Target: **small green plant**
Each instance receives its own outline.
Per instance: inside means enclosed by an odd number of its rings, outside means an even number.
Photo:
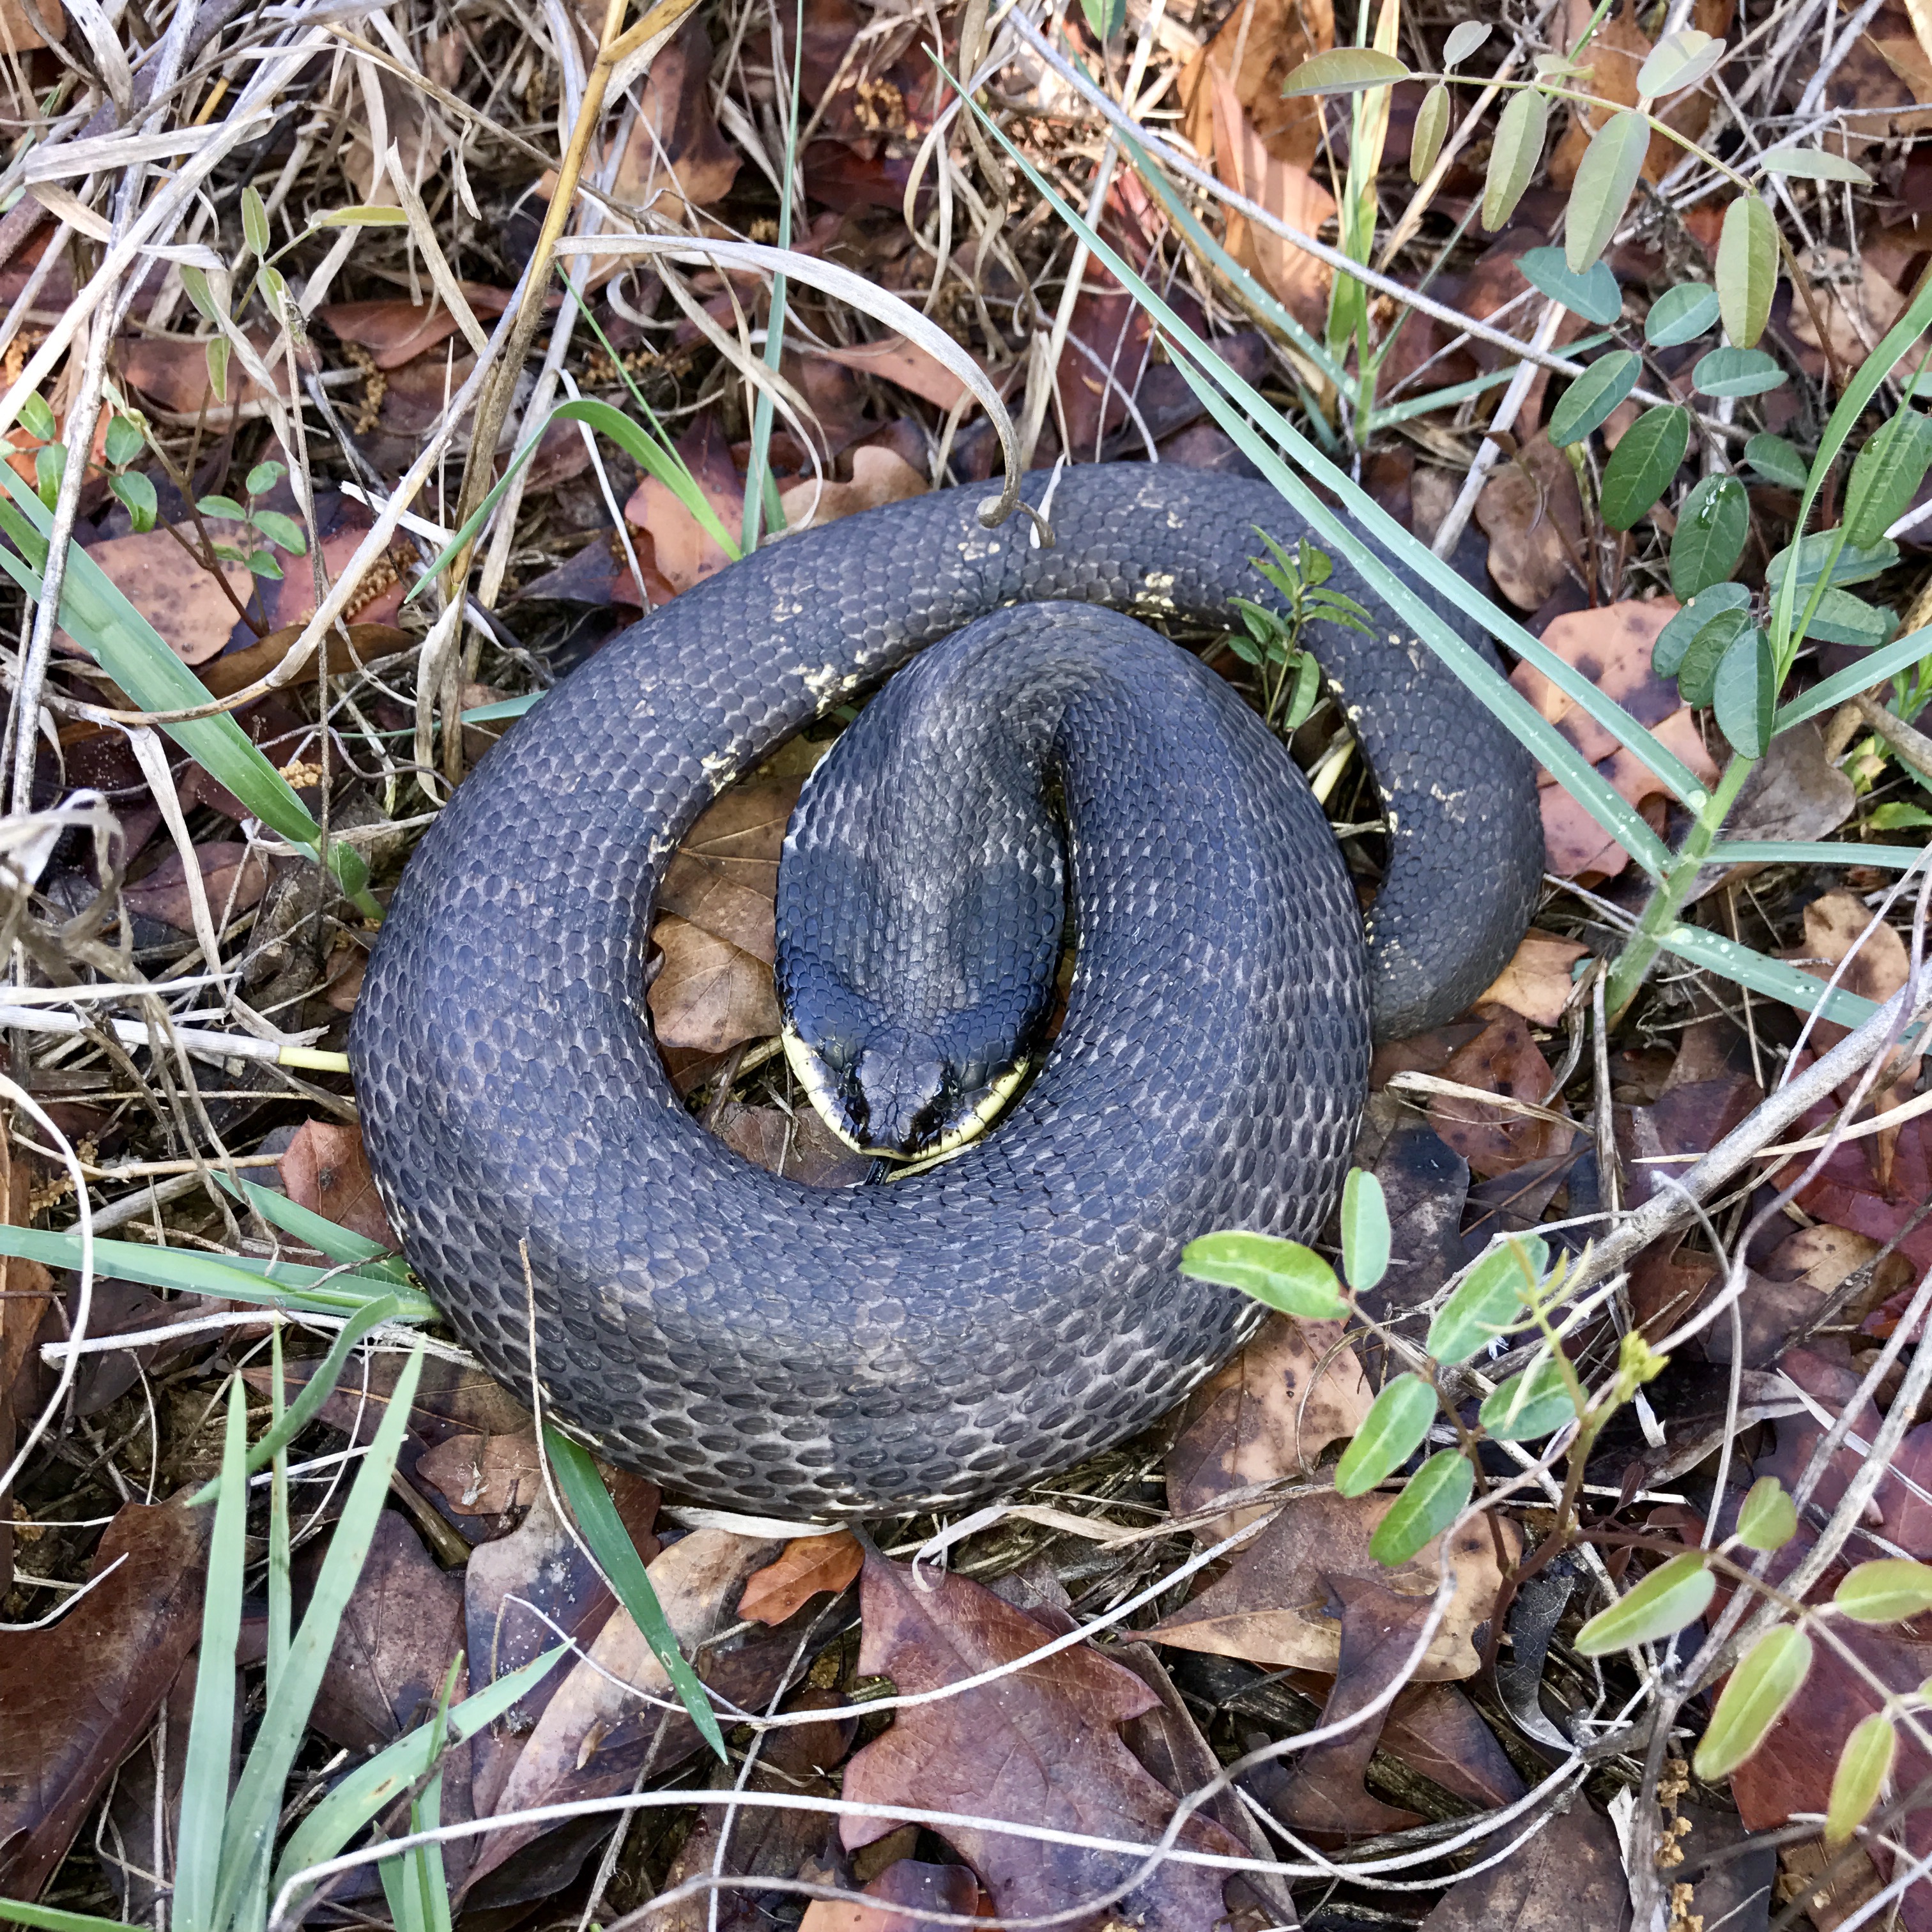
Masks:
[[[1264,720],[1285,735],[1292,733],[1312,713],[1321,694],[1321,671],[1316,657],[1303,646],[1304,632],[1314,622],[1330,622],[1365,633],[1370,629],[1369,614],[1358,603],[1340,592],[1324,589],[1333,572],[1332,559],[1303,536],[1292,556],[1271,536],[1257,531],[1272,560],[1252,559],[1259,573],[1280,592],[1287,607],[1285,614],[1243,597],[1232,599],[1246,634],[1230,633],[1227,644],[1237,658],[1258,670]]]
[[[110,490],[128,511],[134,531],[140,533],[154,528],[158,502],[152,482],[145,476],[128,470],[146,446],[146,422],[137,412],[119,410],[111,414],[104,437],[104,454]],[[51,408],[44,398],[36,393],[25,398],[18,412],[20,424],[43,446],[34,452],[34,494],[50,512],[55,506],[66,466],[67,452]]]
[[[279,580],[284,574],[274,553],[277,549],[296,557],[308,554],[307,536],[299,523],[285,513],[260,507],[257,499],[269,492],[288,470],[279,461],[264,460],[250,470],[244,482],[245,502],[220,494],[201,497],[196,506],[202,517],[236,525],[250,541],[238,544],[217,541],[213,545],[214,556],[224,561],[244,564],[255,576]]]

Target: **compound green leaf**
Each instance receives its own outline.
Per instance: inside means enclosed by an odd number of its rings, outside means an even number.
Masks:
[[[1452,29],[1445,43],[1443,58],[1445,69],[1454,70],[1480,49],[1490,38],[1493,28],[1488,22],[1472,20],[1460,22]]]
[[[1766,393],[1784,386],[1790,378],[1773,356],[1761,350],[1726,346],[1714,349],[1700,359],[1691,374],[1694,387],[1700,393],[1715,398],[1744,398]]]
[[[1688,452],[1691,426],[1690,412],[1682,405],[1668,404],[1649,408],[1620,439],[1604,470],[1600,506],[1605,523],[1615,530],[1628,530],[1653,507],[1672,481]]]
[[[1697,1776],[1708,1783],[1726,1778],[1754,1753],[1804,1682],[1812,1662],[1813,1647],[1810,1638],[1796,1625],[1783,1624],[1766,1632],[1739,1662],[1725,1686],[1693,1761]]]
[[[1411,1478],[1370,1539],[1370,1554],[1379,1563],[1390,1568],[1407,1562],[1456,1520],[1469,1501],[1474,1475],[1472,1465],[1458,1449],[1445,1449],[1430,1457]]]
[[[1652,304],[1645,322],[1646,339],[1653,347],[1663,348],[1678,346],[1706,334],[1718,320],[1720,310],[1716,291],[1706,284],[1684,282],[1668,290]]]
[[[1709,76],[1723,59],[1726,49],[1724,41],[1697,29],[1685,28],[1666,35],[1653,50],[1640,68],[1636,83],[1639,98],[1662,98],[1694,87]]]
[[[1437,1397],[1432,1385],[1425,1378],[1412,1372],[1385,1383],[1334,1472],[1334,1487],[1345,1498],[1360,1495],[1375,1487],[1408,1458],[1423,1442],[1437,1411]]]
[[[1548,111],[1548,98],[1535,90],[1525,89],[1512,94],[1499,117],[1486,177],[1480,218],[1484,229],[1492,232],[1502,229],[1516,207],[1540,163],[1545,141]]]
[[[1196,1238],[1184,1248],[1179,1264],[1184,1275],[1238,1288],[1273,1309],[1303,1319],[1336,1318],[1348,1312],[1332,1268],[1324,1259],[1301,1244],[1245,1231],[1221,1231]]]
[[[1758,157],[1759,164],[1765,171],[1790,177],[1845,182],[1856,186],[1870,187],[1873,178],[1859,166],[1839,155],[1813,148],[1780,148]]]
[[[1648,118],[1632,109],[1614,115],[1593,136],[1575,177],[1566,214],[1565,252],[1571,271],[1580,275],[1597,262],[1621,223],[1637,182],[1651,138]]]
[[[1839,1585],[1834,1599],[1841,1612],[1856,1622],[1876,1624],[1905,1621],[1932,1608],[1932,1568],[1912,1559],[1887,1558],[1865,1562],[1854,1568]]]
[[[1831,1788],[1824,1835],[1827,1847],[1834,1849],[1850,1839],[1869,1814],[1882,1793],[1892,1771],[1897,1746],[1896,1730],[1888,1714],[1882,1711],[1871,1713],[1854,1728],[1840,1754]]]
[[[1932,464],[1932,419],[1908,408],[1901,410],[1869,437],[1855,460],[1847,489],[1844,522],[1848,544],[1866,548],[1884,542],[1886,532],[1910,507]]]
[[[1716,1580],[1701,1552],[1690,1552],[1671,1558],[1648,1574],[1615,1604],[1587,1621],[1577,1634],[1574,1647],[1583,1655],[1598,1655],[1634,1647],[1668,1636],[1700,1617],[1714,1592]]]
[[[1386,1273],[1390,1258],[1392,1234],[1382,1185],[1374,1172],[1359,1168],[1352,1169],[1344,1185],[1340,1217],[1344,1270],[1351,1288],[1359,1294],[1376,1286]]]
[[[1373,49],[1340,47],[1316,54],[1291,73],[1282,89],[1284,97],[1310,94],[1352,92],[1406,80],[1410,75],[1406,64],[1395,56]]]
[[[1634,351],[1615,351],[1597,358],[1570,386],[1552,412],[1547,427],[1550,442],[1560,447],[1582,442],[1600,425],[1634,387],[1642,370],[1642,358]]]
[[[1803,490],[1808,477],[1808,467],[1801,454],[1787,439],[1768,432],[1753,435],[1744,448],[1745,463],[1769,482],[1795,490]]]
[[[1790,1494],[1775,1477],[1767,1476],[1756,1481],[1741,1506],[1737,1525],[1737,1538],[1746,1547],[1768,1553],[1781,1548],[1796,1532],[1798,1523],[1796,1507]]]
[[[1481,1424],[1491,1438],[1501,1442],[1529,1442],[1550,1435],[1574,1419],[1576,1412],[1573,1398],[1555,1360],[1546,1354],[1529,1368],[1507,1378],[1484,1401],[1479,1414]]]
[[[1618,321],[1622,312],[1622,291],[1613,273],[1605,263],[1597,262],[1583,275],[1571,272],[1562,250],[1552,246],[1532,250],[1516,260],[1518,271],[1539,291],[1585,319],[1602,326]]]
[[[1716,268],[1716,284],[1725,328],[1734,345],[1748,350],[1756,345],[1768,321],[1778,275],[1778,250],[1774,221],[1768,207],[1755,195],[1745,195],[1733,201],[1726,212],[1721,230]]]
[[[1693,643],[1706,627],[1721,614],[1748,611],[1751,602],[1750,592],[1742,584],[1722,582],[1713,584],[1694,595],[1668,622],[1659,634],[1652,647],[1652,668],[1662,677],[1677,676]]]
[[[1732,646],[1751,628],[1748,614],[1726,610],[1720,612],[1698,632],[1677,672],[1679,697],[1694,709],[1709,706],[1714,700],[1718,672]]]
[[[1691,488],[1678,512],[1677,528],[1672,540],[1669,560],[1672,593],[1682,600],[1730,578],[1742,556],[1749,532],[1749,500],[1744,484],[1732,476],[1714,475],[1703,477]]]
[[[1412,140],[1409,166],[1412,182],[1419,184],[1425,180],[1439,156],[1448,128],[1450,106],[1447,86],[1439,82],[1431,86],[1418,110]]]
[[[1477,1262],[1432,1319],[1424,1346],[1432,1357],[1448,1366],[1460,1364],[1521,1321],[1527,1299],[1548,1270],[1548,1246],[1540,1237],[1510,1237],[1496,1245]]]
[[[1734,749],[1744,758],[1762,758],[1771,740],[1776,709],[1777,672],[1767,633],[1754,625],[1742,631],[1726,648],[1715,673],[1712,702],[1717,723]]]

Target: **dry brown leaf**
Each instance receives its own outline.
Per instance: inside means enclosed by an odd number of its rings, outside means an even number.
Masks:
[[[1203,159],[1217,159],[1217,122],[1210,74],[1231,82],[1236,103],[1250,120],[1269,155],[1303,170],[1312,166],[1321,148],[1322,123],[1319,99],[1306,96],[1283,98],[1282,83],[1296,66],[1335,44],[1333,0],[1241,0],[1205,47],[1192,58],[1180,76],[1178,92],[1184,108],[1184,131]]]
[[[33,1350],[44,1318],[53,1310],[51,1278],[42,1264],[20,1258],[0,1258],[0,1466],[11,1462],[21,1423],[31,1413],[35,1382]],[[28,1225],[32,1219],[32,1191],[24,1171],[15,1168],[8,1138],[0,1135],[0,1224]],[[13,1547],[10,1492],[0,1490],[0,1595],[11,1589]]]
[[[1313,235],[1336,212],[1334,199],[1304,168],[1271,154],[1239,103],[1227,78],[1215,67],[1208,70],[1215,127],[1215,166],[1219,178],[1304,234]],[[1325,320],[1333,272],[1326,263],[1272,232],[1230,213],[1225,245],[1230,256],[1252,272],[1303,325],[1318,331]]]
[[[1718,775],[1689,707],[1682,704],[1674,684],[1658,676],[1652,668],[1652,652],[1658,635],[1679,607],[1672,599],[1628,602],[1558,616],[1546,627],[1542,641],[1638,718],[1704,783],[1714,785]],[[1661,781],[1563,692],[1527,662],[1512,674],[1512,682],[1630,802],[1638,808],[1663,795]],[[1628,866],[1629,856],[1546,770],[1538,772],[1548,868],[1563,877],[1613,876]]]
[[[788,1114],[776,1107],[728,1105],[719,1113],[715,1130],[734,1150],[757,1166],[810,1186],[843,1188],[860,1184],[872,1173],[873,1158],[856,1153],[836,1136],[812,1107],[801,1099],[795,1113]]]
[[[196,418],[206,405],[205,424],[212,429],[262,415],[268,394],[232,358],[226,376],[224,397],[215,398],[209,380],[205,338],[155,335],[123,338],[116,346],[116,359],[127,382],[175,416]],[[243,332],[260,355],[273,346],[267,332],[250,329]],[[278,388],[286,394],[286,368],[272,364]],[[98,560],[102,546],[91,552]]]
[[[357,1127],[311,1119],[302,1125],[280,1160],[278,1171],[290,1198],[340,1226],[394,1250],[400,1246],[388,1224]]]
[[[652,935],[664,954],[662,969],[649,990],[648,1004],[660,1045],[718,1053],[747,1040],[770,1037],[779,1032],[781,1016],[770,965],[683,920],[669,916],[657,922]]]
[[[531,1507],[544,1486],[534,1432],[519,1432],[511,1435],[454,1435],[424,1454],[417,1462],[412,1478],[435,1489],[460,1513],[477,1515],[505,1514]]]
[[[235,919],[257,904],[266,894],[270,879],[264,855],[239,842],[217,842],[194,848],[211,916],[218,924]],[[186,870],[178,850],[172,850],[139,880],[123,888],[123,898],[130,911],[186,932],[194,930],[194,908]]]
[[[1404,1565],[1385,1570],[1368,1552],[1369,1540],[1396,1498],[1375,1493],[1346,1499],[1330,1491],[1297,1498],[1286,1504],[1228,1574],[1144,1636],[1150,1642],[1241,1659],[1268,1667],[1295,1667],[1335,1673],[1341,1657],[1341,1624],[1330,1609],[1333,1578],[1364,1577],[1378,1581],[1398,1595],[1426,1598],[1438,1582],[1443,1544],[1437,1538]],[[1450,1553],[1460,1587],[1414,1676],[1418,1682],[1470,1677],[1479,1666],[1472,1634],[1490,1614],[1501,1578],[1490,1528],[1480,1520],[1462,1526]],[[1504,1541],[1513,1561],[1520,1541],[1513,1526],[1504,1522]]]
[[[56,0],[38,0],[32,15],[20,0],[0,0],[0,47],[11,54],[21,55],[49,45],[47,38],[40,30],[38,22],[44,22],[52,29],[54,43],[64,44],[67,24],[65,14]]]
[[[1856,370],[1865,361],[1906,307],[1906,296],[1869,260],[1855,261],[1844,249],[1824,248],[1809,252],[1802,262],[1834,358],[1841,370]],[[1790,326],[1794,338],[1817,355],[1811,373],[1823,374],[1822,344],[1809,305],[1800,298],[1792,302]],[[1908,351],[1900,365],[1909,370],[1917,368],[1925,354],[1922,348]]]
[[[187,554],[166,530],[159,530],[108,539],[92,547],[88,554],[187,664],[198,665],[222,652],[239,620],[236,606],[214,577]],[[221,576],[242,604],[248,602],[255,581],[244,566],[225,566]],[[233,526],[212,526],[219,541]],[[182,532],[191,543],[196,540],[191,528]]]
[[[1172,1818],[1176,1801],[1129,1752],[1117,1726],[1159,1706],[1159,1697],[1129,1670],[1088,1647],[1076,1648],[957,1696],[900,1711],[892,1728],[858,1753],[845,1768],[843,1795],[860,1803],[906,1805],[1144,1842],[1160,1834]],[[916,1589],[906,1570],[868,1552],[864,1572],[860,1672],[890,1676],[902,1695],[937,1690],[1028,1655],[1049,1635],[1046,1626],[969,1580],[942,1573]],[[1134,1862],[1010,1833],[949,1825],[935,1828],[984,1882],[1000,1916],[1023,1917],[1070,1910],[1128,1877]],[[1116,1916],[1148,1932],[1196,1932],[1223,1918],[1221,1875],[1210,1868],[1168,1863],[1113,1906]],[[1246,1847],[1198,1812],[1179,1832],[1185,1847],[1245,1856]],[[892,1820],[848,1816],[841,1832],[848,1850],[873,1843],[895,1829]]]
[[[721,569],[730,560],[667,487],[654,477],[646,477],[624,506],[624,518],[648,544],[650,555],[640,559],[680,593]],[[676,445],[680,454],[726,532],[736,532],[742,521],[742,486],[722,436],[708,412],[696,419]]]
[[[345,118],[350,139],[342,152],[340,165],[361,203],[394,206],[399,200],[386,168],[379,184],[375,182],[376,159],[370,126],[371,115],[361,85],[362,76],[380,88],[387,140],[397,150],[402,173],[411,183],[424,184],[441,170],[451,143],[448,129],[430,100],[402,77],[369,63],[350,85],[350,108]]]
[[[950,412],[969,392],[956,374],[926,350],[896,334],[851,347],[814,346],[809,352],[809,362],[833,363],[854,372],[878,376]]]
[[[1492,1178],[1564,1155],[1577,1144],[1576,1132],[1556,1122],[1457,1095],[1436,1094],[1428,1101],[1429,1124],[1443,1142],[1464,1158],[1477,1175]],[[1561,1094],[1551,1094],[1552,1070],[1521,1015],[1504,1005],[1478,1009],[1486,1024],[1481,1034],[1457,1051],[1442,1069],[1442,1078],[1558,1114],[1568,1111]]]
[[[1589,956],[1589,947],[1581,943],[1532,928],[1523,938],[1508,966],[1476,1004],[1495,1004],[1506,1006],[1535,1024],[1551,1028],[1558,1024],[1574,988],[1574,969],[1579,961]]]
[[[1345,1322],[1304,1322],[1273,1314],[1241,1354],[1190,1396],[1184,1430],[1166,1458],[1169,1509],[1177,1516],[1192,1515],[1229,1492],[1310,1472],[1329,1443],[1353,1436],[1373,1400],[1354,1350],[1342,1340]],[[1265,1510],[1265,1504],[1255,1504],[1224,1514],[1194,1532],[1204,1544],[1219,1540]]]
[[[859,1574],[863,1560],[863,1551],[848,1531],[797,1539],[788,1544],[777,1561],[754,1574],[748,1580],[737,1612],[740,1618],[759,1621],[775,1626],[785,1622],[815,1593],[843,1591]]]
[[[324,304],[316,313],[340,340],[366,349],[376,368],[385,371],[397,369],[442,343],[460,326],[454,314],[436,298],[421,305],[400,298]],[[494,317],[502,315],[512,292],[490,285],[459,280],[458,284],[476,316]]]
[[[1492,1928],[1508,1927],[1511,1932],[1624,1932],[1631,1921],[1629,1887],[1615,1831],[1581,1798],[1515,1849],[1509,1857],[1454,1885],[1422,1923],[1421,1932],[1492,1932]]]
[[[1476,519],[1492,542],[1487,564],[1491,574],[1512,602],[1534,613],[1564,584],[1576,576],[1574,560],[1585,554],[1582,502],[1575,474],[1567,456],[1540,432],[1522,448],[1516,460],[1499,464],[1478,500]]]
[[[782,490],[779,499],[789,528],[818,527],[858,512],[924,494],[930,487],[928,478],[892,450],[876,445],[865,445],[852,452],[853,478],[850,482],[803,481]]]
[[[799,1932],[938,1932],[932,1921],[921,1916],[918,1908],[967,1916],[976,1913],[982,1900],[973,1874],[967,1866],[932,1864],[902,1858],[888,1866],[862,1888],[865,1897],[878,1904],[826,1900],[813,1900],[800,1924]]]

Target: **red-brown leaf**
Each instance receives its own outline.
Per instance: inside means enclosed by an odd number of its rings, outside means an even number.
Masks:
[[[739,1605],[739,1616],[775,1626],[787,1621],[815,1593],[843,1591],[860,1573],[864,1558],[860,1545],[848,1531],[826,1535],[798,1538],[788,1544],[778,1559],[750,1576]]]

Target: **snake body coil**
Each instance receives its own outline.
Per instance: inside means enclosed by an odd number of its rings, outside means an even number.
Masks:
[[[982,530],[978,488],[932,494],[783,539],[649,614],[548,696],[460,788],[414,855],[385,924],[357,1009],[350,1048],[371,1162],[410,1260],[466,1340],[504,1382],[527,1394],[534,1358],[548,1414],[606,1456],[718,1506],[822,1519],[952,1504],[1065,1467],[1149,1424],[1245,1339],[1256,1304],[1177,1274],[1184,1242],[1221,1226],[1312,1238],[1340,1190],[1364,1094],[1370,1034],[1394,1037],[1456,1012],[1494,977],[1527,923],[1542,860],[1532,767],[1515,742],[1339,562],[1332,582],[1377,615],[1370,636],[1322,624],[1310,638],[1389,802],[1390,860],[1365,944],[1349,882],[1323,816],[1282,747],[1222,679],[1115,610],[1225,622],[1231,595],[1268,596],[1249,559],[1288,514],[1265,486],[1180,469],[1118,465],[1066,470],[1051,501],[1055,546],[1035,548],[1024,522]],[[720,788],[826,709],[969,624],[942,668],[964,734],[993,700],[1057,761],[1078,956],[1066,1021],[1040,1075],[998,1131],[937,1169],[884,1188],[815,1190],[754,1169],[690,1118],[664,1075],[643,994],[651,896],[681,837]]]

